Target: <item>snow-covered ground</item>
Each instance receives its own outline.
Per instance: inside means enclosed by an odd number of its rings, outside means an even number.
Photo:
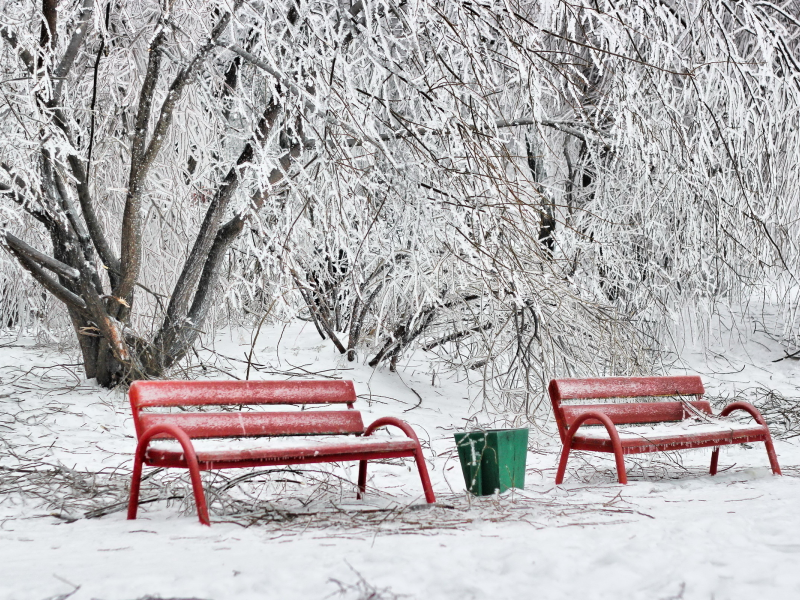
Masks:
[[[519,420],[506,422],[479,405],[465,383],[442,377],[420,353],[395,374],[344,361],[309,327],[299,323],[262,330],[254,349],[250,378],[285,377],[310,373],[354,379],[366,420],[391,414],[409,421],[423,439],[439,504],[427,507],[412,463],[397,460],[371,466],[367,501],[355,501],[354,465],[317,465],[303,469],[282,469],[232,487],[224,484],[247,470],[208,475],[213,527],[200,526],[190,501],[179,499],[186,491],[185,477],[177,472],[156,472],[142,493],[148,499],[136,521],[125,521],[124,496],[135,440],[125,393],[103,390],[83,380],[76,357],[9,336],[0,340],[0,599],[134,599],[143,597],[224,599],[421,598],[626,598],[657,599],[800,598],[800,450],[788,435],[775,443],[785,477],[772,477],[763,445],[723,449],[718,476],[707,476],[710,449],[627,458],[630,485],[618,486],[610,458],[593,454],[572,457],[565,486],[553,486],[560,442],[550,429],[531,432],[525,488],[494,497],[472,498],[466,494],[452,438],[453,432],[480,423],[519,425]],[[746,344],[728,344],[720,351],[687,345],[682,362],[703,376],[711,396],[762,399],[800,398],[797,361],[782,360],[779,345],[749,336]],[[229,359],[205,357],[205,377],[244,376],[251,341],[250,332],[228,332],[217,339],[214,350]],[[791,434],[793,423],[781,421],[775,431]]]

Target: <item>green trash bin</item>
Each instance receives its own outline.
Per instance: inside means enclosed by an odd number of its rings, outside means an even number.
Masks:
[[[523,489],[524,483],[528,437],[528,428],[519,429],[503,429],[468,432],[454,434],[467,489],[475,495],[491,495],[497,491],[501,493],[512,487]]]

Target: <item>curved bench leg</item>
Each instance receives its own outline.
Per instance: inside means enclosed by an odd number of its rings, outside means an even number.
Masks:
[[[128,520],[132,520],[136,519],[138,511],[138,505],[142,472],[143,468],[143,456],[141,456],[138,447],[135,457],[134,468],[132,477],[127,517]]]
[[[357,499],[361,499],[364,495],[366,490],[367,470],[367,460],[361,460],[359,464],[358,485]]]
[[[192,455],[191,459],[187,456],[187,462],[189,465],[190,476],[199,520],[203,525],[210,526],[210,521],[208,513],[207,503],[202,484],[199,467],[196,456]]]
[[[616,427],[607,415],[592,411],[580,415],[570,428],[566,436],[556,477],[556,485],[560,485],[563,481],[569,454],[571,449],[574,436],[584,421],[591,419],[597,419],[603,424],[608,432],[615,458],[615,462],[618,474],[618,480],[620,484],[627,484],[627,477],[625,469],[623,449]]]
[[[423,454],[420,446],[418,445],[414,453],[414,454],[424,492],[427,503],[433,503],[436,501],[427,469]]]
[[[614,444],[614,450],[616,467],[618,472],[618,482],[621,484],[627,484],[627,478],[623,455],[621,445],[617,444]]]
[[[418,469],[425,496],[427,503],[435,503],[435,497],[422,452],[420,447],[414,451],[414,456]],[[361,460],[359,465],[358,486],[357,498],[360,499],[364,496],[366,491],[367,469],[368,460]]]
[[[718,462],[720,450],[719,446],[713,449],[711,460],[710,469],[710,475],[716,475],[718,467]]]
[[[782,475],[782,474],[771,438],[765,441],[766,447],[770,464],[773,474]],[[715,447],[712,456],[710,470],[710,474],[714,476],[717,472],[720,447]]]
[[[411,427],[406,423],[393,417],[384,417],[376,420],[366,428],[363,435],[367,437],[380,427],[391,426],[397,427],[406,434],[406,436],[414,441],[416,445],[413,451],[426,499],[427,503],[434,503],[435,499],[424,458],[419,440]],[[366,461],[362,461],[359,472],[359,484],[360,492],[363,493],[366,482]]]
[[[760,412],[750,403],[740,401],[736,401],[725,407],[720,413],[719,417],[724,417],[737,410],[742,410],[746,412],[760,425],[766,429],[766,438],[765,443],[769,459],[773,474],[780,475],[782,474],[779,466],[770,433],[766,422]]]
[[[773,443],[770,436],[765,442],[770,464],[773,474],[778,475],[782,475],[782,474],[777,458]]]
[[[562,485],[568,460],[569,453],[571,449],[571,439],[568,442],[564,444],[562,451],[555,481],[556,485]]]
[[[618,482],[621,484],[627,484],[627,477],[625,468],[624,459],[622,452],[621,447],[614,447],[615,462],[618,475]],[[555,481],[556,485],[562,484],[568,460],[568,456],[571,449],[571,442],[569,445],[565,444],[562,453]]]
[[[128,510],[128,520],[136,519],[138,510],[139,496],[142,470],[144,462],[145,453],[151,439],[157,434],[167,434],[177,440],[181,445],[190,475],[199,520],[203,525],[210,526],[207,504],[200,475],[199,463],[190,438],[184,431],[177,427],[170,425],[157,425],[147,430],[140,439],[138,443],[134,461],[134,466]]]
[[[195,457],[194,466],[189,465],[189,470],[199,521],[206,526],[210,526],[207,504],[200,475],[199,467]],[[143,463],[137,456],[132,479],[127,516],[127,520],[133,520],[137,518],[140,487]]]

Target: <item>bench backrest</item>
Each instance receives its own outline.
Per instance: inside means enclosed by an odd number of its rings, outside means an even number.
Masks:
[[[614,424],[635,424],[680,421],[691,415],[681,398],[703,413],[711,414],[710,402],[700,399],[705,392],[700,376],[677,376],[672,377],[618,377],[551,380],[549,387],[549,393],[560,435],[564,439],[569,428],[579,415],[589,410],[597,411],[607,415]],[[676,400],[668,401],[643,400],[628,402],[581,404],[564,404],[564,401],[622,399],[633,398],[648,399],[654,397],[677,397]],[[586,425],[601,425],[597,419],[586,420]]]
[[[346,434],[359,434],[365,431],[361,413],[352,409],[357,396],[352,381],[328,380],[324,381],[135,381],[130,388],[129,395],[137,437],[153,425],[168,423],[179,426],[192,438]],[[345,404],[348,410],[271,411],[215,411],[167,413],[147,412],[151,408],[182,408],[203,406],[306,405]]]

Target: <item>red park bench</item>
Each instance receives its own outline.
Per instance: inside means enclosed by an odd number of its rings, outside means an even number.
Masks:
[[[726,406],[718,416],[722,418],[739,409],[751,414],[756,423],[745,424],[725,421],[713,417],[709,402],[702,399],[704,388],[699,376],[678,376],[674,377],[619,377],[552,380],[549,385],[549,393],[563,447],[555,484],[562,484],[570,450],[614,453],[619,483],[627,483],[623,455],[706,447],[713,447],[710,470],[711,475],[716,475],[720,446],[764,441],[773,473],[781,474],[769,430],[761,414],[749,403],[737,401]],[[569,404],[564,402],[590,400],[628,399],[618,403]]]
[[[353,381],[137,381],[130,386],[129,396],[138,440],[128,510],[128,519],[136,519],[143,465],[189,469],[199,520],[206,525],[210,524],[200,473],[205,470],[327,462],[360,461],[358,478],[359,498],[365,491],[368,460],[408,457],[415,458],[427,502],[432,504],[435,500],[419,440],[410,426],[399,419],[388,417],[378,419],[365,428],[360,411],[352,409],[356,398]],[[266,440],[235,450],[230,440],[222,444],[222,449],[195,450],[193,440],[205,438],[268,438],[276,436],[328,436],[324,438],[305,437],[288,440]],[[346,404],[347,410],[304,410],[284,411],[242,410],[245,406],[282,405],[323,405]],[[386,426],[395,426],[405,434],[405,438],[372,437],[374,430]],[[186,408],[237,406],[239,410],[191,411]],[[181,447],[161,448],[150,441],[176,440]],[[165,408],[183,412],[162,412]]]

